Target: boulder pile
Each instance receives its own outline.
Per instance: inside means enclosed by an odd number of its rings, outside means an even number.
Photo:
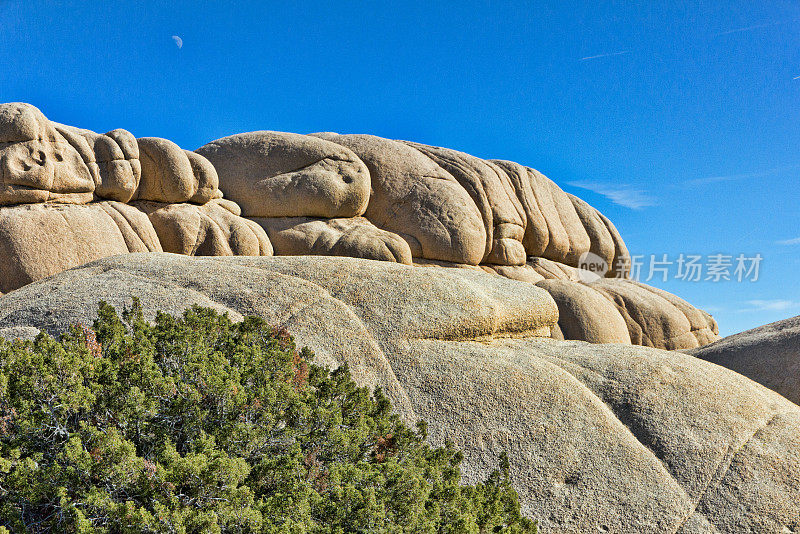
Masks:
[[[458,151],[366,135],[298,134],[264,131],[239,134],[214,141],[192,152],[160,138],[137,138],[123,129],[101,134],[51,122],[34,105],[0,103],[0,295],[59,272],[114,254],[137,252],[169,252],[193,256],[327,255],[363,258],[419,266],[483,271],[537,285],[548,292],[558,308],[559,321],[551,327],[551,338],[634,344],[669,349],[692,349],[719,339],[714,318],[675,296],[628,279],[630,258],[623,240],[609,219],[535,170],[510,161],[484,160]],[[605,266],[601,276],[581,267],[589,255]]]

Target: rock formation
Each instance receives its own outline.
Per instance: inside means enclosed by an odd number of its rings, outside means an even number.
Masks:
[[[524,512],[537,519],[545,532],[792,532],[800,528],[800,407],[735,372],[686,354],[621,344],[595,344],[547,339],[561,312],[562,332],[581,336],[581,310],[603,314],[606,300],[592,293],[587,298],[595,305],[583,308],[567,298],[557,307],[551,296],[570,286],[560,280],[550,280],[541,287],[470,269],[417,268],[394,263],[335,257],[199,258],[154,253],[128,254],[100,260],[35,283],[0,297],[0,336],[32,336],[41,329],[55,334],[76,323],[91,324],[101,298],[120,308],[139,296],[151,318],[156,309],[176,313],[195,303],[229,312],[233,319],[254,313],[294,334],[299,345],[313,348],[320,363],[333,367],[347,361],[359,384],[382,387],[405,420],[427,419],[432,442],[440,444],[447,438],[464,451],[464,479],[476,482],[495,466],[499,452],[509,452],[513,483],[519,491]],[[626,340],[623,319],[607,326],[608,335]],[[629,299],[641,298],[637,284],[619,281],[630,286],[619,292]]]
[[[137,139],[125,130],[115,130],[103,135],[51,122],[35,107],[25,104],[2,104],[0,108],[0,292],[7,292],[33,281],[99,258],[126,252],[164,251],[188,254],[271,254],[269,240],[261,227],[239,216],[238,205],[222,200],[216,170],[207,160],[164,139],[148,138]]]
[[[99,258],[125,252],[170,252],[196,256],[253,255],[323,255],[346,256],[431,267],[479,270],[540,285],[554,298],[561,317],[550,333],[555,339],[579,339],[600,343],[623,342],[669,349],[694,348],[718,339],[716,321],[676,296],[628,280],[629,254],[620,234],[606,217],[532,168],[508,161],[484,160],[454,150],[370,136],[323,133],[308,135],[262,131],[224,137],[189,153],[166,139],[137,138],[122,129],[100,134],[50,122],[37,108],[26,104],[1,104],[0,109],[0,293],[6,293],[31,282]],[[581,268],[581,258],[590,254],[608,267],[603,279]]]
[[[790,318],[772,323],[730,336],[709,345],[690,351],[692,355],[723,366],[746,376],[779,393],[796,404],[800,404],[800,316]]]

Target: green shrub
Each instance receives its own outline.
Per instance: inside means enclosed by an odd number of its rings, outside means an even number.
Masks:
[[[459,485],[461,454],[451,447],[432,448],[424,442],[424,424],[414,432],[402,424],[379,389],[373,395],[353,383],[346,368],[331,372],[309,363],[313,355],[306,348],[298,352],[291,338],[252,316],[237,324],[211,310],[195,307],[179,318],[159,313],[154,324],[146,323],[137,301],[119,317],[114,308],[102,302],[93,328],[74,327],[58,341],[42,333],[33,341],[0,341],[0,524],[12,532],[382,532],[535,532],[535,524],[521,516],[517,495],[509,484],[507,459],[482,485]]]

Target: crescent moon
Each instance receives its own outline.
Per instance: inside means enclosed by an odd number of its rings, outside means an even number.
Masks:
[[[172,38],[179,49],[181,49],[183,45],[183,41],[180,36],[174,35],[173,34]]]

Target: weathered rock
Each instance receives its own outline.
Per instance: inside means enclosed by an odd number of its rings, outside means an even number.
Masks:
[[[628,343],[672,350],[695,348],[719,339],[717,323],[709,314],[695,308],[675,295],[628,279],[602,278],[591,272],[542,258],[529,258],[528,263],[520,266],[480,265],[481,270],[515,280],[536,284],[548,291],[557,303],[559,310],[559,321],[552,331],[552,338],[559,340],[578,340],[596,343]],[[415,265],[449,268],[464,268],[464,265],[415,259]]]
[[[142,228],[143,218],[123,207],[110,211],[109,218],[138,220],[104,227],[111,219],[94,219],[86,237],[73,242],[59,220],[49,226],[53,212],[16,210],[4,213],[0,246],[11,251],[5,263],[22,262],[0,275],[0,287],[8,290],[90,259],[127,251],[158,250],[190,255],[338,255],[420,265],[467,266],[533,284],[548,278],[586,284],[597,277],[580,267],[588,254],[602,264],[605,280],[588,290],[582,286],[552,283],[564,318],[551,328],[553,337],[625,342],[619,320],[625,321],[631,343],[682,350],[718,340],[714,319],[673,295],[641,285],[619,283],[629,272],[628,250],[612,223],[591,206],[564,191],[538,171],[509,161],[485,160],[455,150],[364,135],[315,134],[307,135],[266,131],[238,134],[210,142],[193,153],[161,138],[137,138],[122,129],[101,134],[48,121],[38,109],[26,104],[0,104],[0,206],[31,203],[95,203],[99,198],[128,203],[147,213],[152,229]],[[37,223],[43,238],[9,234]],[[149,242],[155,232],[159,249]],[[601,301],[595,292],[614,305]]]
[[[95,187],[95,179],[84,161],[82,154],[66,140],[36,107],[22,103],[0,104],[0,206],[17,204],[47,202],[84,203],[92,200]],[[87,146],[86,156],[93,158]]]
[[[168,140],[157,138],[137,139],[126,130],[115,130],[104,134],[51,122],[34,106],[19,103],[0,105],[0,291],[10,291],[36,280],[99,258],[126,252],[171,251],[192,255],[271,255],[273,250],[266,234],[257,223],[240,217],[240,209],[235,203],[223,200],[216,170],[210,162],[198,154],[184,150]]]
[[[218,177],[213,165],[197,154],[182,149],[173,142],[159,138],[139,138],[138,142],[142,172],[142,181],[133,199],[169,203],[182,203],[189,202],[204,204],[215,198],[221,198],[222,194],[218,189]]]
[[[92,203],[87,205],[27,204],[0,209],[0,292],[8,292],[34,281],[103,257],[130,252],[158,252],[162,249],[155,231],[147,216],[136,208],[122,203],[109,201]]]
[[[673,350],[693,348],[718,338],[716,323],[710,315],[702,313],[678,297],[631,280],[602,278],[588,284],[592,289],[601,293],[614,303],[628,326],[629,333],[633,344]]]
[[[410,265],[412,261],[411,251],[406,241],[396,234],[378,228],[363,217],[328,219],[317,219],[302,217],[290,217],[286,218],[252,218],[265,229],[277,255],[318,255],[341,256],[396,262]]]
[[[363,321],[364,313],[397,336],[428,337],[450,340],[481,338],[509,332],[546,336],[557,317],[556,305],[543,289],[479,272],[415,268],[394,263],[342,258],[308,257],[276,257],[269,259],[195,258],[164,253],[156,255],[124,255],[79,267],[42,282],[52,291],[34,304],[25,296],[44,286],[33,284],[2,297],[0,308],[0,327],[35,326],[54,335],[74,323],[91,324],[100,298],[120,308],[139,295],[149,309],[178,313],[194,303],[234,311],[234,317],[254,313],[290,330],[314,350],[321,362],[333,367],[347,360],[358,379],[371,386],[381,385],[406,416],[414,418],[401,387],[394,380],[386,357]],[[339,298],[342,292],[359,302],[359,306]],[[439,324],[444,316],[454,318],[451,324]],[[391,287],[392,296],[381,289]],[[378,381],[378,373],[387,374]],[[324,330],[327,334],[315,339]]]
[[[370,222],[405,239],[414,258],[456,263],[513,266],[525,265],[527,256],[539,256],[576,268],[583,253],[592,252],[608,264],[612,275],[626,276],[628,252],[614,226],[590,205],[566,193],[539,172],[512,162],[480,159],[454,150],[372,136],[319,133],[308,136],[278,132],[262,131],[229,136],[201,147],[197,152],[211,160],[220,174],[225,195],[243,205],[245,217],[279,218],[296,217],[339,218],[363,215]],[[312,232],[307,238],[294,240],[293,252],[300,254],[314,253],[301,244],[314,241],[319,231],[305,225]],[[295,237],[306,221],[298,221]]]
[[[420,151],[455,178],[470,195],[481,213],[486,230],[487,242],[482,262],[491,264],[510,265],[520,265],[525,263],[526,255],[522,242],[525,233],[526,219],[525,213],[507,174],[496,166],[468,154],[445,148],[407,142],[405,143]]]
[[[168,252],[193,256],[229,256],[234,255],[267,256],[272,255],[273,251],[271,243],[266,233],[256,222],[239,216],[240,210],[236,204],[223,199],[216,199],[200,205],[186,203],[174,204],[140,201],[133,204],[147,214],[155,230],[164,252]]]
[[[81,156],[84,164],[92,176],[95,184],[94,193],[97,197],[126,203],[135,195],[141,181],[141,164],[139,160],[139,149],[137,141],[131,133],[120,129],[109,132],[105,135],[61,124],[52,123],[58,131]]]
[[[549,292],[558,306],[559,314],[558,326],[561,332],[562,339],[575,340],[581,340],[593,343],[617,343],[632,344],[627,324],[612,302],[607,299],[604,295],[583,284],[562,280],[550,279],[541,281],[536,284]]]
[[[695,356],[723,366],[750,378],[779,393],[796,404],[800,404],[800,315],[723,338],[709,345],[694,349],[689,353]]]
[[[485,255],[487,236],[481,213],[467,192],[455,178],[417,150],[403,143],[368,135],[312,134],[346,147],[354,152],[368,167],[372,188],[369,204],[363,216],[379,227],[399,235],[407,241],[414,257],[448,262],[477,265]]]
[[[221,178],[221,187],[226,197],[240,204],[246,217],[277,217],[300,216],[333,218],[338,217],[355,217],[363,214],[369,201],[370,189],[369,173],[361,160],[347,148],[316,137],[280,132],[260,131],[233,135],[214,141],[198,149],[197,153],[211,161]]]
[[[545,280],[533,282],[549,291],[558,304],[560,313],[559,326],[564,339],[606,343],[624,342],[670,350],[689,349],[704,345],[719,339],[717,322],[710,315],[692,306],[682,299],[665,291],[628,279],[614,278],[601,278],[590,272],[541,258],[535,258],[526,265]],[[627,334],[622,334],[621,326],[626,324]]]
[[[125,203],[135,199],[174,203],[191,202],[201,204],[222,196],[218,188],[218,177],[212,165],[197,154],[183,150],[169,140],[157,138],[144,138],[137,140],[126,130],[116,130],[102,134],[49,121],[35,106],[21,103],[0,104],[0,206],[47,202],[83,204],[93,201],[96,197]]]
[[[347,361],[360,384],[383,387],[405,420],[427,419],[434,444],[448,439],[464,451],[464,480],[477,481],[495,467],[499,452],[509,451],[512,480],[520,493],[523,511],[539,521],[545,532],[792,532],[800,523],[800,407],[739,374],[685,354],[619,344],[600,345],[542,339],[556,319],[555,303],[541,288],[468,269],[416,268],[393,263],[333,257],[195,258],[165,254],[137,254],[105,259],[46,279],[0,297],[0,334],[8,336],[33,334],[32,326],[55,333],[74,323],[90,324],[100,298],[120,307],[140,296],[150,316],[158,309],[175,313],[194,303],[229,311],[234,318],[255,313],[290,331],[301,345],[314,349],[321,363],[332,366]]]

